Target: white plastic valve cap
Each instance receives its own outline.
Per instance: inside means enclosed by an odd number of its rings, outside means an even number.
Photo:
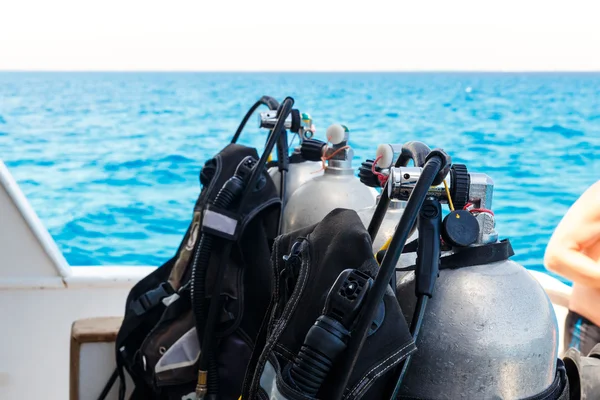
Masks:
[[[326,131],[326,136],[329,142],[333,144],[334,145],[336,145],[344,141],[346,132],[346,128],[340,124],[334,124],[330,126],[329,126]]]
[[[386,169],[391,167],[392,165],[394,153],[392,147],[388,144],[380,144],[377,149],[376,154],[376,158],[380,158],[376,165],[381,168]]]

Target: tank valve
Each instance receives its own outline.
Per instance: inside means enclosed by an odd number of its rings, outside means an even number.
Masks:
[[[461,210],[469,203],[474,204],[477,208],[484,209],[491,209],[493,190],[493,181],[488,175],[479,173],[472,173],[468,172],[465,166],[460,164],[454,164],[445,179],[446,184],[442,183],[436,186],[432,186],[429,191],[429,195],[437,198],[443,203],[448,203],[448,192],[449,192],[456,210]],[[387,187],[390,198],[407,201],[421,174],[422,168],[416,167],[392,167],[390,170]],[[448,191],[445,190],[447,185]]]
[[[309,161],[317,161],[326,160],[331,167],[346,169],[351,168],[351,164],[354,154],[352,149],[348,145],[349,135],[349,131],[346,126],[339,124],[333,124],[327,130],[326,134],[329,142],[333,146],[328,146],[326,142],[314,139],[309,139],[305,140],[301,143],[300,152],[304,160]]]
[[[315,129],[312,118],[309,113],[300,113],[298,109],[293,109],[286,119],[283,127],[291,132],[299,134],[301,140],[310,139],[314,135]],[[268,129],[273,129],[277,121],[277,110],[271,110],[259,113],[259,128]]]

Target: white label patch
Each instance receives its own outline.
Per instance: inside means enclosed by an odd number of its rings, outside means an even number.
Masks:
[[[237,225],[237,221],[234,219],[219,213],[209,210],[204,211],[203,225],[214,230],[230,235],[234,235]]]

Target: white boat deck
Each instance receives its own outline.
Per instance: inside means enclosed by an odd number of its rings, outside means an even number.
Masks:
[[[0,161],[0,299],[1,342],[0,351],[0,399],[22,399],[26,398],[69,399],[70,342],[71,328],[74,321],[86,318],[123,316],[126,296],[133,285],[140,279],[152,271],[155,267],[124,267],[119,266],[101,267],[72,267],[67,263],[62,254],[28,202],[4,164]],[[97,362],[99,368],[95,371],[88,368],[82,372],[81,399],[95,399],[99,393],[98,389],[105,383],[113,368],[113,351],[110,343],[91,347],[86,353],[88,358],[82,366]],[[541,272],[531,272],[544,287],[554,303],[562,338],[562,328],[571,288]]]

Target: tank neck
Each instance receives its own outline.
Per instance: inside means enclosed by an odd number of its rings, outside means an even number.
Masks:
[[[345,148],[348,142],[344,142],[327,149],[326,156],[332,157],[327,160],[327,167],[324,172],[326,173],[337,175],[344,175],[353,174],[352,161],[354,154],[353,149],[349,147]]]
[[[328,164],[324,172],[325,174],[336,175],[353,175],[354,171],[352,168],[351,161],[347,160],[328,160]]]

